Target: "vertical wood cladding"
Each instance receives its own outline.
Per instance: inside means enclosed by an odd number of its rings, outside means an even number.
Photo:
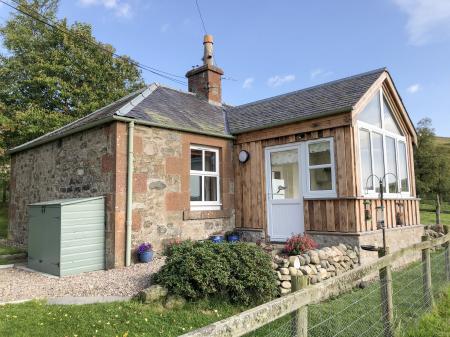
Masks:
[[[264,149],[271,146],[293,143],[327,137],[333,137],[334,141],[337,198],[309,199],[304,199],[304,223],[306,231],[335,232],[346,232],[350,233],[376,230],[376,207],[380,205],[378,200],[372,199],[369,206],[372,219],[366,221],[364,199],[360,197],[362,193],[359,174],[358,135],[356,128],[345,122],[345,114],[341,119],[335,118],[330,122],[322,123],[318,121],[314,124],[310,122],[305,126],[290,126],[290,131],[287,126],[273,129],[271,133],[265,130],[239,136],[235,142],[234,151],[235,159],[241,150],[247,150],[250,154],[250,160],[244,165],[235,160],[235,191],[236,227],[250,229],[267,230],[267,222]],[[389,228],[396,227],[396,218],[400,203],[403,207],[404,225],[415,225],[420,223],[418,199],[384,200],[386,223]],[[415,194],[413,171],[410,168],[410,178],[412,193]],[[324,124],[337,126],[319,129]],[[411,152],[411,138],[407,137],[407,141]],[[408,158],[412,167],[412,155]],[[301,131],[294,134],[296,129]]]

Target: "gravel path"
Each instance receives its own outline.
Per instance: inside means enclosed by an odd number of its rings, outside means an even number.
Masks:
[[[144,288],[149,286],[151,274],[159,270],[164,263],[164,258],[156,256],[150,264],[136,264],[129,267],[113,269],[105,271],[99,271],[84,273],[78,275],[61,277],[61,278],[48,276],[38,273],[16,268],[0,269],[0,302],[20,300],[33,298],[34,299],[53,298],[67,296],[79,297],[84,296],[130,296],[134,295]]]

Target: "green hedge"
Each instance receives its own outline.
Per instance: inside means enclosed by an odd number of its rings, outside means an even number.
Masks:
[[[177,294],[189,299],[197,299],[215,296],[227,296],[231,301],[247,305],[251,303],[260,303],[271,299],[276,296],[278,292],[275,275],[271,267],[271,257],[258,246],[241,243],[227,243],[197,242],[187,241],[173,246],[168,249],[166,263],[155,276],[155,282],[167,287],[171,293]]]

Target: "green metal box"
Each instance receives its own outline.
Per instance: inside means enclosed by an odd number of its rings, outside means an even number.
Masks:
[[[29,206],[28,255],[28,265],[31,269],[58,276],[71,275],[89,271],[101,270],[105,268],[105,203],[103,197],[56,200],[31,204]]]

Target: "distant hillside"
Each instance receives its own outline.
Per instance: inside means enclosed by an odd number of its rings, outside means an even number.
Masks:
[[[443,150],[441,151],[445,152],[449,157],[450,155],[450,137],[438,137],[437,135],[436,140],[437,145]]]

